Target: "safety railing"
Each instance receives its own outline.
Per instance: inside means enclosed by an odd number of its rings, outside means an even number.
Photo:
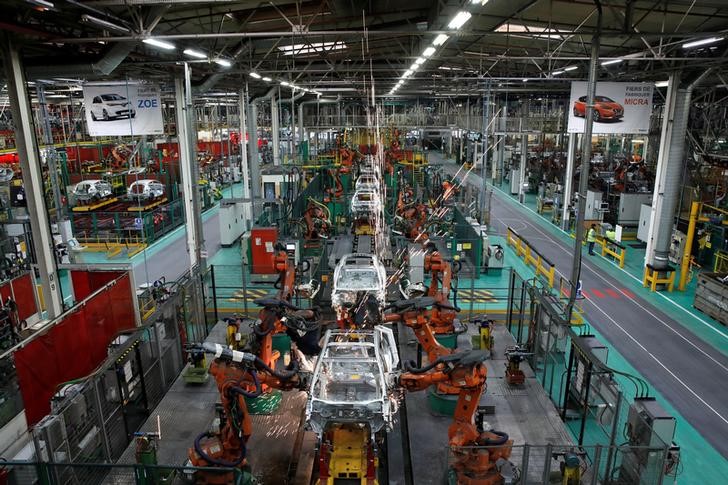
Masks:
[[[514,248],[518,256],[523,258],[524,261],[535,269],[537,275],[543,275],[553,289],[555,282],[555,265],[545,257],[539,253],[537,249],[510,227],[508,227],[506,237],[508,245]]]
[[[138,464],[113,464],[94,462],[80,463],[27,461],[5,461],[1,470],[5,483],[58,485],[67,484],[102,485],[108,484],[149,485],[158,484],[189,483],[196,473],[202,472],[215,483],[227,483],[234,485],[246,483],[244,473],[241,469],[221,467],[198,467],[174,465]]]
[[[459,483],[458,470],[463,469],[470,463],[474,462],[479,454],[498,456],[505,452],[508,456],[509,466],[502,462],[499,468],[502,475],[505,471],[513,479],[508,483],[531,484],[564,483],[594,484],[611,483],[639,483],[643,485],[659,485],[673,479],[678,471],[678,464],[665,446],[602,445],[577,446],[566,444],[519,444],[510,446],[504,445],[469,447],[451,447],[446,451],[449,483]]]
[[[622,269],[624,268],[626,256],[626,247],[620,243],[604,236],[597,236],[597,241],[601,246],[601,254],[603,257],[612,256]]]

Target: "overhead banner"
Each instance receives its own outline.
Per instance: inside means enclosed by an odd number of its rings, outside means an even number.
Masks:
[[[594,115],[593,134],[647,134],[649,130],[654,85],[646,83],[632,83],[598,82],[596,88],[594,106]],[[568,133],[584,133],[586,106],[587,82],[578,81],[572,82],[569,107],[570,111],[568,125]]]
[[[163,133],[163,122],[159,86],[154,84],[140,83],[119,83],[117,84],[89,84],[83,86],[86,120],[90,136],[155,135]]]

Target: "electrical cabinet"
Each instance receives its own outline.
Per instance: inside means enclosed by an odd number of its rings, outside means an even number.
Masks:
[[[519,192],[519,185],[521,181],[520,178],[520,172],[518,168],[510,169],[510,193],[513,195],[517,195]]]
[[[662,478],[665,465],[665,449],[673,449],[673,442],[676,420],[661,407],[654,398],[636,398],[634,402],[629,409],[627,425],[627,435],[629,439],[630,451],[624,454],[620,470],[619,483],[632,483],[642,485],[657,483]]]
[[[233,245],[241,236],[245,230],[245,220],[243,207],[242,203],[227,202],[223,200],[220,204],[219,213],[220,235],[220,242],[223,247],[228,247]]]
[[[275,252],[275,245],[278,239],[278,229],[274,227],[268,227],[266,228],[253,228],[251,231],[250,241],[251,253],[251,272],[254,274],[275,274],[274,262]]]
[[[642,206],[651,203],[653,196],[651,193],[621,193],[619,200],[619,207],[617,217],[617,224],[629,226],[634,226],[639,224],[640,220]]]
[[[601,220],[602,215],[602,211],[603,193],[589,190],[587,192],[586,201],[585,220]]]
[[[637,239],[643,242],[647,242],[649,235],[649,228],[652,208],[651,205],[642,204],[640,208],[640,214],[639,218],[637,235]]]
[[[680,264],[684,251],[685,245],[687,240],[687,236],[682,232],[674,228],[673,228],[668,257],[669,261],[674,264]]]

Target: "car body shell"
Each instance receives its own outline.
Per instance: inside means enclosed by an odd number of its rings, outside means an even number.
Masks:
[[[328,330],[325,335],[323,344],[311,380],[306,408],[306,423],[321,437],[328,425],[344,423],[360,423],[369,425],[372,435],[383,428],[391,430],[393,419],[397,409],[397,402],[393,391],[396,386],[395,373],[400,361],[392,329],[379,325],[372,330],[360,330],[353,332],[338,330]]]
[[[163,184],[157,180],[153,179],[142,179],[134,182],[127,188],[127,194],[131,199],[146,200],[155,199],[164,196],[165,192],[165,188]]]
[[[609,120],[620,120],[624,115],[624,107],[610,98],[597,95],[594,99],[594,121]],[[580,117],[585,117],[587,96],[583,96],[574,102],[573,111],[574,115]]]
[[[90,105],[88,108],[93,121],[107,121],[120,118],[135,118],[136,112],[131,103],[127,98],[115,93],[108,93],[94,96]]]
[[[104,199],[111,196],[113,192],[111,184],[103,180],[97,179],[91,179],[87,180],[84,180],[76,184],[72,190],[72,193],[78,202],[86,202]]]
[[[375,255],[360,253],[354,253],[344,256],[338,263],[334,271],[332,296],[332,305],[337,312],[344,312],[347,306],[353,305],[361,294],[373,295],[381,309],[385,306],[387,282],[386,271],[384,266]]]

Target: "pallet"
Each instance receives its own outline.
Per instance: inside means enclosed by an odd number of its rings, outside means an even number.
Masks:
[[[128,208],[128,212],[129,211],[141,212],[150,210],[166,202],[168,198],[164,197],[146,206],[131,206]]]
[[[99,202],[95,204],[77,206],[72,208],[72,212],[86,212],[93,211],[98,209],[112,204],[118,201],[118,198],[114,197],[114,198],[109,199]]]

